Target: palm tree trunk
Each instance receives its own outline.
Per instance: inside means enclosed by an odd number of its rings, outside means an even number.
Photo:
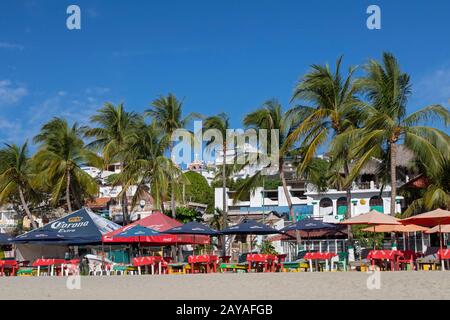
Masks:
[[[83,202],[80,197],[80,194],[74,194],[74,200],[77,207],[76,209],[78,210],[79,209],[83,208],[84,205]]]
[[[284,163],[282,159],[281,158],[279,162],[280,170],[280,178],[282,182],[283,190],[288,204],[289,212],[291,218],[294,223],[296,222],[296,219],[292,202],[290,194],[287,185],[286,179],[285,179],[283,167]],[[296,236],[297,246],[300,245],[301,240],[300,236],[300,232],[297,230],[296,232]]]
[[[226,228],[228,219],[227,214],[227,193],[226,191],[227,187],[226,183],[227,178],[226,173],[226,155],[227,151],[226,140],[223,146],[223,156],[222,177],[222,189],[223,205],[223,209],[222,213],[223,217],[224,228]],[[222,237],[222,242],[223,246],[222,249],[223,257],[227,255],[225,236],[224,234]]]
[[[396,173],[396,168],[397,160],[396,162],[397,154],[397,147],[395,143],[396,142],[391,142],[390,145],[390,157],[391,157],[390,161],[391,189],[391,197],[390,212],[391,216],[395,216],[396,212],[396,197],[397,193],[396,178],[397,180]]]
[[[351,201],[351,190],[352,186],[350,182],[349,184],[346,188],[346,198],[347,206],[346,219],[350,219],[351,217],[352,202]],[[344,167],[344,174],[348,177],[350,173],[348,162],[345,162]],[[348,239],[351,241],[353,240],[353,236],[351,227],[349,224],[347,228],[348,235]]]
[[[37,229],[38,227],[38,226],[31,213],[27,204],[21,187],[19,187],[19,194],[22,205],[31,224],[33,229]]]
[[[65,174],[67,174],[66,191],[66,200],[69,213],[73,212],[72,211],[72,207],[70,197],[70,192],[71,176],[69,171]]]
[[[122,188],[123,195],[121,197],[121,203],[123,219],[123,226],[128,225],[129,221],[128,216],[128,211],[127,200],[126,189],[125,191],[123,187]]]
[[[125,226],[129,224],[128,206],[127,195],[127,191],[125,188],[125,184],[122,184],[122,191],[123,193],[121,197],[121,203],[123,219],[123,225]],[[122,170],[125,170],[127,164],[124,161],[122,164]]]
[[[171,201],[170,199],[171,205],[171,210],[172,218],[176,220],[176,214],[175,193],[175,189],[174,180],[172,177],[172,180],[170,184],[171,186]],[[179,259],[181,248],[177,245],[175,246],[171,246],[171,252],[172,256],[175,260],[178,263]],[[169,158],[172,162],[172,154],[173,146],[171,142],[169,145]]]
[[[171,185],[171,206],[172,218],[175,219],[176,217],[176,212],[175,193],[175,186],[174,181],[172,178]],[[172,151],[173,147],[172,142],[169,147],[169,152],[170,160],[172,160]]]
[[[172,180],[171,186],[172,184],[171,190],[172,188],[171,197],[171,206],[172,218],[176,219],[176,207],[174,191],[174,183]]]

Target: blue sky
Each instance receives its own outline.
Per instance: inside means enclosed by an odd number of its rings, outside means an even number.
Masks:
[[[0,141],[19,143],[32,138],[42,124],[54,116],[63,116],[87,125],[89,116],[107,100],[114,103],[123,102],[131,110],[144,111],[158,95],[172,92],[184,99],[186,113],[194,111],[210,115],[225,111],[232,117],[234,126],[239,127],[244,114],[254,109],[270,98],[278,98],[287,108],[295,82],[313,64],[333,63],[339,55],[344,55],[346,66],[361,64],[371,58],[380,58],[382,51],[391,51],[398,57],[404,70],[411,74],[414,94],[409,104],[409,112],[431,103],[440,103],[449,108],[450,90],[450,20],[448,16],[450,4],[448,0],[424,1],[356,1],[350,0],[292,1],[258,0],[124,1],[76,0],[68,1],[0,0]],[[82,17],[82,30],[69,31],[66,27],[66,7],[71,4],[80,5]],[[366,29],[366,8],[371,4],[378,4],[382,11],[382,30]]]

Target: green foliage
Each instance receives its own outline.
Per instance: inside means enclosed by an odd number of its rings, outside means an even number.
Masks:
[[[359,113],[360,100],[356,96],[356,88],[353,83],[353,74],[357,68],[351,67],[346,75],[342,76],[341,68],[342,64],[342,57],[337,60],[335,71],[331,70],[330,65],[312,65],[310,70],[299,82],[295,88],[294,92],[293,99],[310,104],[312,106],[299,106],[298,109],[304,116],[303,120],[292,132],[288,138],[288,142],[292,143],[300,139],[301,162],[298,168],[298,173],[303,174],[321,146],[348,130],[356,126],[362,119]],[[348,150],[349,148],[347,141],[343,143],[339,144],[339,148],[335,147],[330,149],[333,153],[333,159],[345,162],[350,162]]]
[[[266,254],[277,255],[278,253],[275,249],[271,242],[266,240],[264,240],[261,245],[261,254]]]
[[[191,202],[195,202],[204,204],[208,205],[207,210],[208,213],[214,213],[214,194],[213,189],[209,186],[207,181],[202,175],[196,172],[190,171],[183,174],[189,183],[185,187],[185,201]]]
[[[377,248],[381,248],[385,234],[384,233],[380,233],[366,232],[361,230],[370,226],[366,225],[355,225],[353,226],[352,227],[352,233],[355,240],[358,240],[362,247],[371,248],[373,248],[375,243]]]
[[[125,146],[123,159],[126,165],[120,173],[112,176],[110,180],[114,185],[120,185],[124,186],[121,195],[132,186],[137,186],[137,190],[132,200],[132,207],[136,206],[137,202],[146,194],[150,193],[154,201],[154,208],[160,208],[163,202],[170,197],[170,191],[174,192],[175,199],[181,200],[182,184],[186,182],[184,177],[181,172],[171,160],[165,156],[168,144],[165,133],[161,131],[157,124],[154,122],[149,125],[144,124],[137,128],[134,135],[130,136]]]
[[[223,214],[223,211],[217,208],[216,208],[212,218],[208,222],[211,228],[215,229],[216,230],[223,230],[228,225],[230,221],[227,219],[226,221]]]
[[[197,211],[193,209],[184,207],[177,207],[176,210],[176,220],[180,221],[182,223],[186,223],[194,221],[198,221],[202,218],[201,217]],[[172,211],[170,210],[165,210],[164,213],[165,214],[170,217],[172,216]]]
[[[94,153],[86,149],[81,136],[84,129],[80,127],[75,122],[71,127],[64,118],[54,118],[43,126],[40,132],[34,139],[35,142],[40,144],[38,152],[34,155],[33,159],[39,172],[36,176],[36,183],[42,188],[51,193],[51,201],[55,207],[65,197],[69,211],[71,211],[73,199],[79,209],[84,204],[84,200],[98,194],[98,186],[96,181],[91,176],[81,169],[81,165],[88,165],[99,166],[102,160]]]
[[[409,189],[401,188],[400,193],[411,203],[407,209],[400,217],[403,218],[411,216],[411,215],[433,210],[439,208],[450,210],[450,158],[445,160],[442,164],[435,164],[439,169],[434,168],[436,175],[425,167],[421,169],[426,174],[422,177],[427,179],[429,185],[423,189],[417,189],[413,188]]]
[[[417,159],[433,174],[439,171],[440,164],[450,155],[450,137],[444,132],[436,128],[425,126],[424,122],[430,119],[440,119],[446,125],[450,124],[450,111],[445,107],[438,105],[433,105],[423,108],[408,115],[406,106],[411,94],[411,85],[409,75],[402,71],[396,58],[391,53],[383,53],[382,62],[371,60],[364,67],[366,72],[365,76],[357,81],[356,85],[369,101],[361,110],[364,115],[363,128],[353,131],[354,141],[354,146],[351,150],[354,158],[358,159],[353,167],[351,176],[355,177],[366,163],[373,158],[384,159],[381,168],[383,176],[387,176],[386,171],[390,173],[391,190],[391,208],[395,205],[396,183],[396,167],[397,161],[396,145],[399,141],[403,141],[405,146],[414,153]]]
[[[212,251],[214,247],[212,244],[207,244],[203,245],[196,245],[194,248],[194,254],[196,255],[200,255],[205,253],[205,252],[207,253]]]
[[[98,126],[94,128],[86,128],[84,131],[85,137],[90,138],[95,138],[87,146],[92,149],[97,151],[101,151],[105,165],[108,165],[115,161],[119,161],[123,160],[125,147],[127,144],[128,140],[142,121],[142,117],[135,113],[125,111],[123,104],[120,104],[116,106],[110,103],[106,103],[102,108],[98,110],[96,114],[91,117],[91,122],[97,124]]]

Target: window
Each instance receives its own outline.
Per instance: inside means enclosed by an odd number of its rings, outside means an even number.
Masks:
[[[324,198],[320,200],[319,205],[319,216],[322,217],[329,215],[333,215],[333,203],[331,199],[327,198]]]

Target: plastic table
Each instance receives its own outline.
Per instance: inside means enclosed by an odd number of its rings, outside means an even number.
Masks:
[[[399,257],[403,257],[404,255],[401,251],[397,250],[374,250],[370,251],[367,257],[372,262],[372,266],[374,269],[375,265],[375,261],[378,260],[382,261],[387,260],[390,264],[391,270],[394,271],[396,270],[396,266],[397,260]]]
[[[256,270],[257,271],[261,266],[264,272],[271,272],[275,271],[275,264],[278,258],[274,255],[266,254],[248,254],[246,260],[247,258],[248,266],[248,272],[251,272],[252,268]]]
[[[331,270],[330,268],[331,264],[330,262],[333,257],[337,256],[337,254],[336,253],[326,252],[309,252],[305,254],[304,259],[309,261],[310,268],[310,272],[313,272],[313,268],[312,261],[316,261],[316,267],[319,260],[324,260],[325,262],[325,270]]]
[[[155,266],[157,263],[158,267],[158,273],[161,274],[162,268],[163,258],[159,256],[142,256],[144,257],[139,257],[133,258],[133,266],[138,268],[138,274],[141,275],[141,267],[145,266],[151,266],[151,273],[155,275]]]
[[[213,272],[217,272],[217,264],[219,259],[217,256],[213,255],[192,255],[188,257],[188,263],[190,264],[191,268],[191,273],[195,273],[195,269],[196,265],[198,270],[202,267],[206,267],[205,268],[206,273],[209,273],[212,266]]]
[[[19,267],[19,265],[17,261],[15,260],[0,260],[0,276],[5,276],[5,268],[10,269],[11,269],[11,271],[10,275],[14,276]]]
[[[49,267],[50,269],[50,275],[53,276],[55,272],[55,267],[59,265],[61,266],[68,262],[64,259],[38,259],[34,261],[32,265],[33,267],[37,267],[37,276],[40,276],[40,273],[41,267]]]

